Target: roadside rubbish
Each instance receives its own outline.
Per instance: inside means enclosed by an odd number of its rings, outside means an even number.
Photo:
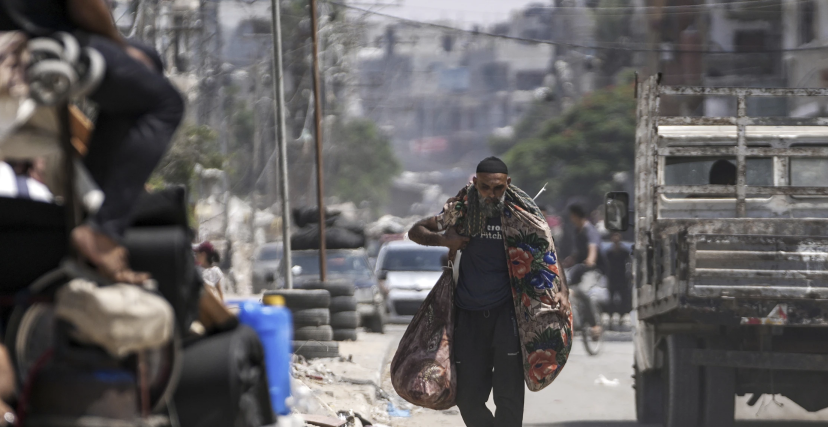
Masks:
[[[389,401],[387,408],[388,415],[392,417],[403,418],[409,418],[411,415],[411,411],[409,410],[397,408],[394,403]]]
[[[610,380],[607,378],[602,374],[593,382],[597,385],[600,385],[610,387],[615,387],[619,385],[620,383],[618,379],[614,379]]]

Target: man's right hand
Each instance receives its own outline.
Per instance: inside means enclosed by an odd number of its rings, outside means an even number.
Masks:
[[[447,230],[443,238],[442,246],[449,248],[451,253],[453,253],[459,250],[465,249],[470,239],[457,233],[452,227],[451,229]]]

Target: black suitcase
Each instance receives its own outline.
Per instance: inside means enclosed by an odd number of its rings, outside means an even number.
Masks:
[[[130,266],[137,271],[149,272],[158,283],[159,291],[172,306],[175,312],[177,324],[182,337],[188,331],[191,323],[197,318],[198,308],[198,301],[202,287],[201,281],[194,264],[194,257],[190,241],[184,228],[172,226],[160,227],[130,228],[126,233],[125,244],[129,252]]]
[[[181,427],[259,427],[275,423],[275,416],[270,403],[263,348],[255,332],[247,326],[240,326],[234,330],[204,338],[185,347],[183,367],[174,399],[176,409]]]

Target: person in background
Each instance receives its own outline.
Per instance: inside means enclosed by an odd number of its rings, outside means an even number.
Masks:
[[[620,326],[623,316],[629,313],[631,309],[631,302],[632,292],[630,288],[627,273],[627,265],[630,255],[630,250],[621,243],[621,234],[615,231],[611,236],[611,240],[613,244],[606,254],[608,287],[612,309],[612,314],[618,313],[619,317],[618,321]]]
[[[18,161],[7,159],[5,162],[0,161],[0,197],[20,198],[49,203],[53,201],[53,195],[45,185],[37,180],[31,177],[31,172],[33,168],[33,163],[26,161]]]
[[[195,249],[197,265],[202,268],[202,277],[204,282],[219,298],[223,303],[224,299],[224,294],[222,289],[224,277],[222,271],[218,266],[221,258],[213,245],[209,242],[203,242]]]

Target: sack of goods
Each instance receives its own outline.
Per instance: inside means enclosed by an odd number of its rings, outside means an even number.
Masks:
[[[399,395],[414,405],[436,410],[445,410],[455,405],[456,389],[456,372],[451,360],[453,342],[455,306],[454,302],[455,284],[451,270],[446,269],[437,283],[426,298],[404,334],[391,364],[391,377],[394,388]]]

